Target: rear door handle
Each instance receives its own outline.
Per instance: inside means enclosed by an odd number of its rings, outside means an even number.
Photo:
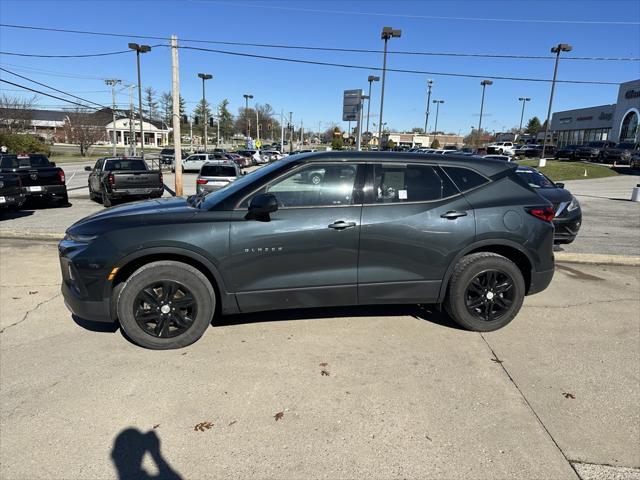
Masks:
[[[327,226],[329,227],[328,228],[339,230],[355,227],[357,223],[353,222],[337,221]]]
[[[449,211],[441,215],[442,218],[451,219],[449,220],[456,219],[459,217],[467,216],[467,212],[465,211]]]

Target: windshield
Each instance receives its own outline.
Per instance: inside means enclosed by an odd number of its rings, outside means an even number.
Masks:
[[[193,200],[196,202],[193,206],[207,210],[228,195],[230,195],[240,190],[263,177],[270,174],[274,170],[278,169],[282,165],[283,159],[270,164],[238,178],[237,180],[222,188],[213,192],[206,194],[206,196]]]
[[[201,176],[224,177],[236,177],[236,171],[235,167],[231,166],[215,165],[206,165],[202,167],[200,174]]]
[[[105,162],[104,171],[112,171],[123,170],[128,171],[143,170],[147,170],[147,166],[144,160],[140,159],[120,159],[116,160],[108,160]]]
[[[598,148],[604,147],[605,146],[605,142],[599,141],[588,142],[588,146]]]
[[[27,157],[20,158],[15,155],[9,156],[3,156],[0,164],[0,168],[14,169],[19,168],[36,168],[47,167],[51,166],[48,160],[45,156],[40,155],[36,155]]]
[[[523,180],[530,186],[534,188],[557,188],[553,182],[544,175],[536,170],[531,169],[517,169],[516,172],[519,177]]]
[[[630,150],[635,148],[635,144],[630,142],[622,142],[624,143],[619,143],[616,147],[616,148],[621,149],[626,149]]]

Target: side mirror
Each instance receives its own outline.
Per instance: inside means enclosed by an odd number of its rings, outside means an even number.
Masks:
[[[84,169],[85,171],[90,172],[92,171],[92,167],[88,166],[85,166]]]
[[[269,221],[269,214],[278,210],[278,205],[276,197],[271,194],[261,194],[256,196],[252,199],[248,208],[247,219],[256,219],[265,221]]]
[[[56,165],[56,163],[54,162],[50,162],[50,165],[53,167],[57,166]]]
[[[560,182],[556,182],[555,184],[557,188],[561,188],[563,189],[565,188],[565,184]]]

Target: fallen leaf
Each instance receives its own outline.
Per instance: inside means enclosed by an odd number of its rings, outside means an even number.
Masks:
[[[203,432],[213,427],[214,425],[213,423],[206,421],[198,424],[194,426],[194,431],[199,431]]]
[[[274,415],[275,421],[277,421],[283,418],[284,414],[284,411],[280,411],[282,412],[279,412]]]
[[[180,354],[184,356],[185,354],[186,356],[188,352],[184,352]]]
[[[427,435],[425,435],[425,438],[430,441],[432,441],[432,439]]]
[[[323,362],[318,365],[321,367],[327,367],[328,365],[328,363],[324,362]]]
[[[563,392],[563,396],[567,399],[575,399],[575,395],[571,393]]]
[[[503,361],[496,357],[495,358],[491,358],[491,362],[492,361],[496,363],[502,364],[503,362]]]
[[[157,429],[160,425],[161,424],[155,424],[154,426],[153,424],[153,429]]]
[[[20,297],[12,297],[12,299],[20,299]]]
[[[29,291],[29,293],[28,291],[29,295],[37,294],[39,292],[37,291]]]
[[[328,376],[331,374],[328,371],[323,369],[322,371],[321,369],[321,375],[324,376]]]
[[[227,425],[230,426],[231,426],[235,424],[236,423],[238,422],[235,420],[231,422]]]

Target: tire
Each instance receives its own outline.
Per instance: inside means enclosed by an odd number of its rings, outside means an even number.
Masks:
[[[521,271],[513,262],[498,254],[487,252],[480,252],[463,257],[457,264],[451,277],[445,302],[445,308],[454,321],[464,328],[473,331],[485,332],[497,330],[508,324],[518,313],[522,305],[525,294],[525,284]],[[484,283],[483,278],[489,278],[492,271],[497,279],[492,288],[490,280]],[[507,283],[505,279],[509,280],[510,286],[500,293],[496,291]],[[477,302],[482,302],[478,307],[470,308]]]
[[[214,314],[216,305],[215,291],[205,275],[197,269],[184,263],[175,261],[156,261],[143,266],[134,272],[127,280],[119,292],[117,300],[117,312],[121,327],[130,340],[142,347],[159,350],[181,348],[192,344],[202,336],[210,324]],[[164,307],[172,304],[167,301],[178,302],[189,294],[195,304],[195,309],[183,310],[179,314],[168,311],[162,319],[151,305],[143,303],[148,296],[144,296],[143,290],[154,293],[159,292],[155,300]],[[176,293],[166,301],[161,300],[165,294],[164,287],[153,287],[162,284],[174,285]],[[142,315],[136,320],[134,310],[141,305],[141,300],[144,306],[149,307],[150,313]],[[155,317],[146,321],[142,317]],[[189,318],[193,313],[196,318]],[[160,327],[160,334],[155,333]],[[145,325],[140,325],[139,320]],[[165,326],[166,330],[159,326]]]
[[[68,195],[67,193],[63,193],[65,194],[60,198],[59,205],[65,207],[70,205],[69,202]]]
[[[105,208],[111,207],[112,205],[112,201],[110,197],[109,197],[107,193],[104,192],[100,195],[102,195],[102,202],[101,202]]]

